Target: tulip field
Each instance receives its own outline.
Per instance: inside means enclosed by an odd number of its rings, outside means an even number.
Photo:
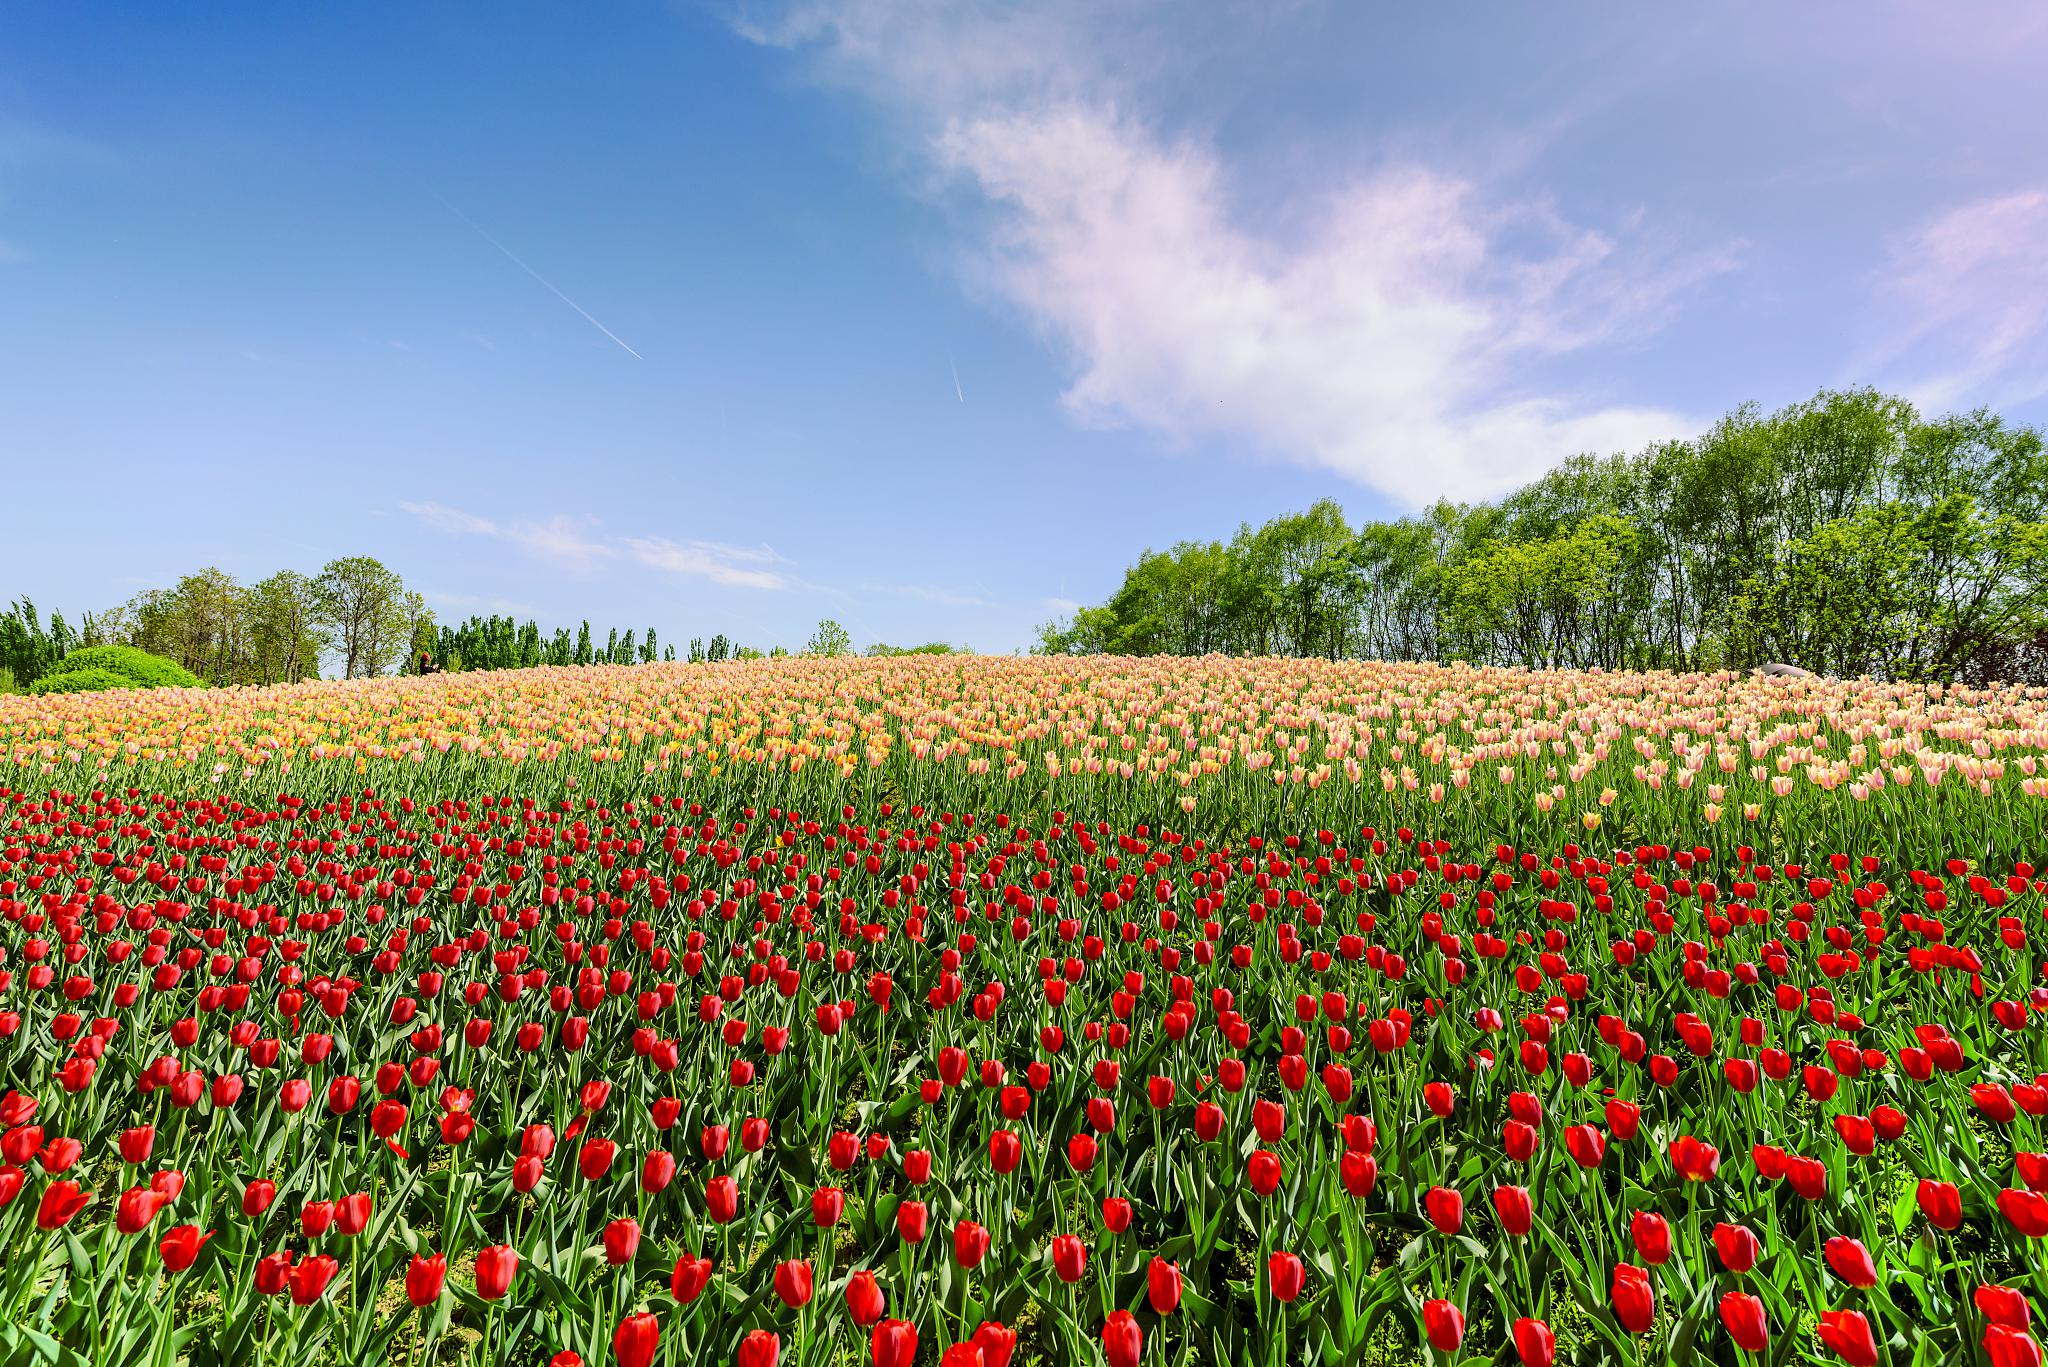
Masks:
[[[2048,691],[1723,675],[1576,673],[1302,660],[905,657],[570,668],[254,688],[0,697],[0,1364],[711,1364],[740,1367],[1271,1364],[2042,1364],[2048,1242]]]

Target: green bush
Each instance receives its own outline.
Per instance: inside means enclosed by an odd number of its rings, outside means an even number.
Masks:
[[[37,687],[40,692],[86,691],[109,687],[148,688],[199,686],[200,680],[173,661],[130,646],[102,645],[73,650],[54,665]],[[42,688],[42,684],[65,675],[80,672],[104,672],[124,681],[115,685],[96,684],[81,688],[73,686]]]
[[[31,685],[27,691],[32,696],[54,694],[133,689],[140,686],[131,678],[100,668],[85,668],[48,673]]]

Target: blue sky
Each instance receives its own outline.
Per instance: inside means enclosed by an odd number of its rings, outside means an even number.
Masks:
[[[799,646],[820,616],[844,620],[860,644],[940,639],[1009,651],[1064,605],[1104,597],[1141,548],[1230,531],[1333,494],[1356,519],[1499,492],[1568,455],[1691,434],[1738,403],[1784,404],[1829,385],[1877,383],[1939,408],[1989,405],[2025,422],[2048,422],[2048,12],[2038,5],[1396,6],[1333,3],[595,4],[105,5],[19,0],[0,17],[0,462],[10,498],[0,588],[76,614],[210,563],[247,578],[355,552],[381,555],[450,618],[488,610]]]

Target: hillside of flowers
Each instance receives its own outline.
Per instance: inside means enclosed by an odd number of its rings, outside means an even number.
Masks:
[[[2042,1364],[2035,1314],[2048,1314],[2048,690],[1296,660],[904,657],[545,669],[270,687],[0,697],[0,1362],[66,1364],[526,1363],[780,1367],[1053,1364]]]

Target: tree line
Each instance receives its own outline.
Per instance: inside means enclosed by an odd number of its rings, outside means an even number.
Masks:
[[[1927,418],[1906,400],[1865,389],[1828,393],[1769,414],[1747,405],[1693,440],[1672,440],[1629,455],[1579,456],[1495,503],[1440,502],[1413,516],[1352,526],[1333,500],[1215,541],[1189,541],[1143,554],[1108,601],[1040,629],[1043,653],[1228,654],[1451,660],[1546,668],[1714,670],[1782,660],[1821,673],[1921,680],[2048,682],[2048,462],[2040,430],[2011,424],[1985,410]]]

